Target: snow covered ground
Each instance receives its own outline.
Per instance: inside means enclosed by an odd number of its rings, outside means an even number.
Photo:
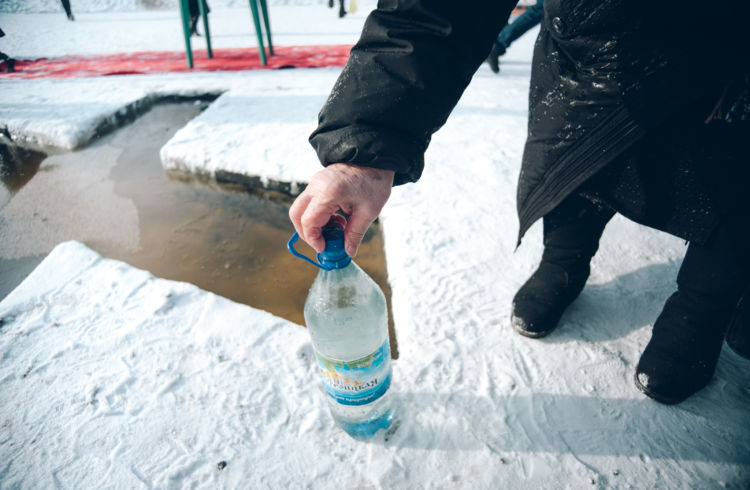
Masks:
[[[369,443],[355,442],[336,429],[326,411],[307,332],[302,327],[185,284],[165,280],[101,256],[83,244],[63,240],[19,287],[0,302],[0,488],[747,488],[750,484],[750,364],[725,347],[713,383],[678,407],[661,406],[637,392],[631,377],[654,320],[671,291],[685,244],[673,238],[617,218],[608,226],[587,287],[550,338],[535,341],[513,334],[508,319],[512,294],[535,267],[542,248],[537,224],[516,251],[515,185],[526,127],[526,98],[532,32],[510,48],[498,77],[482,65],[446,126],[433,139],[422,181],[395,189],[382,217],[400,358],[395,362],[394,395],[400,413],[397,429]],[[0,81],[0,124],[17,140],[69,149],[83,146],[121,113],[167,95],[219,93],[220,97],[162,148],[165,165],[209,174],[218,170],[259,176],[266,181],[303,182],[319,167],[306,139],[339,69],[317,69],[15,81]],[[139,10],[132,13],[79,12],[73,24],[60,13],[0,14],[0,26],[10,35],[0,41],[0,51],[31,57],[93,52],[92,35],[104,52],[182,48],[179,30],[168,43],[159,34],[177,15],[169,10]],[[321,3],[286,5],[270,2],[277,44],[330,43],[329,34],[347,26],[340,42],[353,42],[370,3],[359,1],[360,12],[341,20]],[[13,192],[0,191],[0,255],[23,254],[23,237],[7,235],[6,219],[13,210]],[[212,5],[212,27],[242,16],[248,22],[240,43],[253,42],[248,11]],[[122,30],[129,32],[128,41],[112,40]]]

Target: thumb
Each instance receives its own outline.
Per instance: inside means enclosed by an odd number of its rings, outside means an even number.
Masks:
[[[345,229],[345,250],[348,255],[353,258],[356,254],[367,230],[376,217],[370,217],[361,213],[355,213],[350,216]]]

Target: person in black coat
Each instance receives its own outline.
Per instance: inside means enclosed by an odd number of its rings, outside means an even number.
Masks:
[[[543,16],[543,8],[544,0],[537,0],[534,4],[527,6],[525,11],[516,18],[512,23],[506,24],[497,36],[493,44],[491,51],[487,58],[487,62],[494,73],[499,73],[499,58],[504,55],[511,44],[528,31],[539,24]]]
[[[345,16],[347,12],[346,12],[344,4],[344,0],[338,0],[339,8],[338,14],[341,19]],[[333,0],[329,0],[328,3],[328,7],[333,9],[334,5],[334,1]]]
[[[190,20],[190,29],[191,35],[200,36],[197,26],[201,16],[200,8],[199,4],[199,0],[188,0],[188,8]],[[206,14],[210,13],[210,9],[207,2],[205,4]]]
[[[577,297],[589,276],[589,263],[608,220],[617,212],[635,221],[686,239],[690,244],[677,279],[677,290],[664,305],[635,373],[636,386],[648,396],[663,403],[678,403],[704,387],[712,378],[727,327],[750,276],[750,260],[745,250],[750,236],[749,120],[750,62],[742,26],[749,6],[738,0],[718,10],[696,1],[624,2],[620,0],[547,0],[532,63],[528,132],[517,190],[518,242],[533,223],[543,218],[545,249],[538,269],[514,297],[511,324],[519,334],[541,338],[553,331],[566,307]],[[320,229],[338,209],[350,215],[345,232],[346,251],[353,256],[366,230],[388,200],[391,186],[419,180],[431,135],[443,124],[486,55],[495,34],[505,23],[516,1],[382,1],[367,19],[361,37],[319,115],[319,125],[309,139],[325,168],[316,174],[290,209],[290,217],[300,236],[318,251],[324,250]]]
[[[5,63],[5,72],[15,72],[15,60],[5,53],[0,52],[0,63]],[[5,33],[0,28],[0,38],[4,37]]]

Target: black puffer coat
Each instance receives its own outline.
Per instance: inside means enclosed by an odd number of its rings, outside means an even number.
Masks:
[[[727,82],[748,68],[750,44],[742,26],[748,20],[746,2],[733,0],[718,5],[688,0],[547,0],[540,34],[535,47],[529,102],[529,129],[518,187],[519,238],[537,220],[560,203],[563,199],[632,146],[703,99],[719,97]],[[361,37],[319,116],[319,126],[309,138],[323,165],[340,162],[396,170],[396,184],[417,180],[423,170],[423,155],[433,133],[443,124],[486,55],[516,2],[512,0],[459,2],[455,0],[383,0],[367,20]]]

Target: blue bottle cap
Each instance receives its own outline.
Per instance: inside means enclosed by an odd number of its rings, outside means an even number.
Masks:
[[[327,270],[340,269],[345,267],[351,262],[351,258],[347,255],[344,246],[344,229],[337,227],[326,227],[321,230],[326,243],[325,251],[317,254],[317,258],[321,268]]]
[[[299,240],[299,235],[295,232],[287,243],[287,248],[293,255],[302,259],[324,270],[340,269],[346,267],[351,262],[351,258],[347,255],[344,246],[344,232],[343,228],[346,222],[343,216],[338,215],[334,215],[326,226],[322,230],[322,234],[326,244],[325,250],[317,255],[317,262],[296,251],[294,244]]]

